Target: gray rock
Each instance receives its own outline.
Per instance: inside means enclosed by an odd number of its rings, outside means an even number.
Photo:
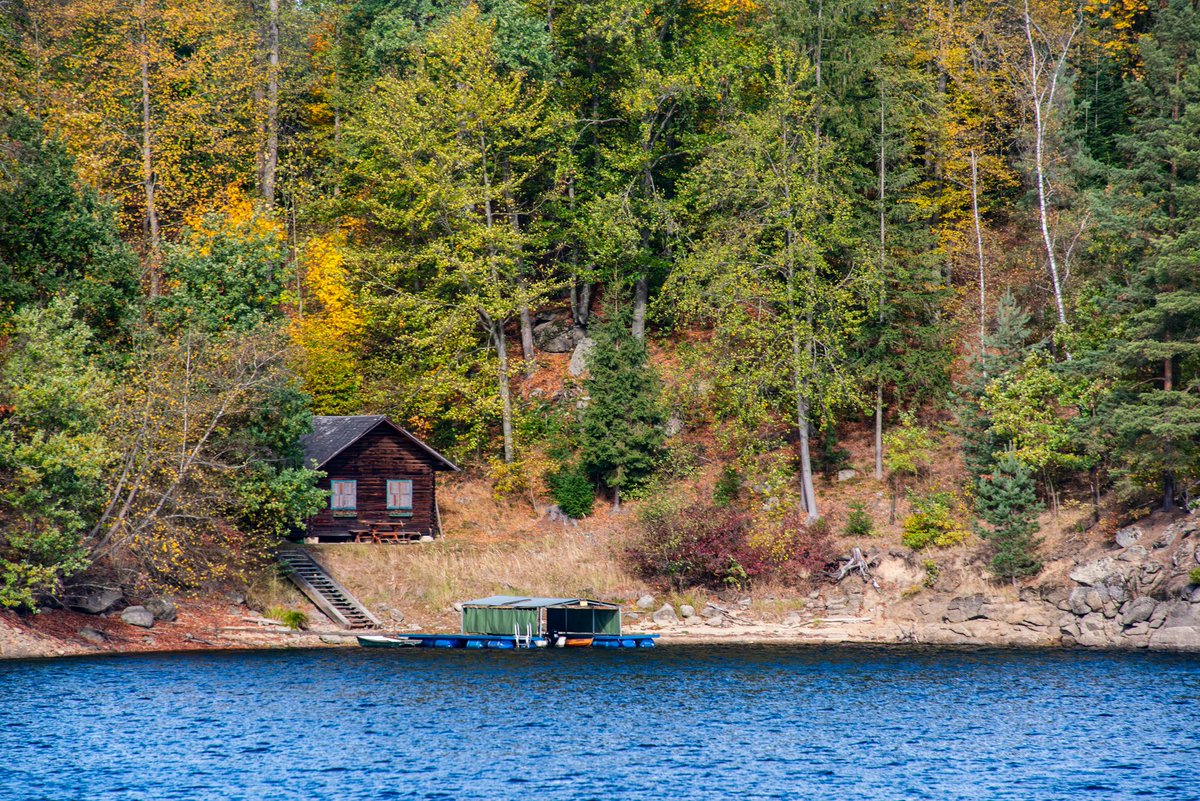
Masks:
[[[1167,529],[1151,543],[1151,547],[1156,550],[1166,548],[1173,544],[1177,535],[1171,528]]]
[[[1124,584],[1113,584],[1109,585],[1104,585],[1103,588],[1106,592],[1109,599],[1118,605],[1124,603],[1128,597],[1128,593]]]
[[[1118,560],[1124,562],[1141,562],[1147,557],[1149,553],[1145,547],[1137,544],[1133,544],[1128,547],[1117,556]]]
[[[639,609],[648,610],[654,607],[656,600],[653,595],[645,594],[638,599],[635,604]]]
[[[725,611],[710,603],[701,610],[700,615],[706,619],[710,619],[714,617],[722,617]]]
[[[1120,623],[1127,627],[1149,621],[1157,605],[1156,600],[1143,596],[1128,602],[1121,607]]]
[[[858,471],[853,469],[842,469],[837,472],[837,482],[843,482],[852,480],[858,476]]]
[[[803,623],[804,618],[799,611],[791,611],[782,619],[782,625],[789,626],[797,626]]]
[[[954,598],[948,603],[944,622],[953,623],[961,623],[969,620],[985,618],[984,607],[986,600],[983,595],[976,595]]]
[[[1155,608],[1148,621],[1150,628],[1155,629],[1161,627],[1170,611],[1170,604],[1166,603],[1159,603]]]
[[[145,607],[154,616],[155,620],[164,621],[174,621],[177,615],[177,611],[175,603],[173,599],[169,597],[153,598],[145,603]]]
[[[680,616],[685,619],[694,617],[696,616],[696,612],[693,606],[686,604],[682,604],[679,609]]]
[[[235,606],[243,606],[246,602],[246,597],[244,593],[234,591],[225,593],[225,597],[228,602]]]
[[[669,604],[665,604],[652,615],[652,620],[659,625],[674,623],[678,623],[679,619],[674,608]]]
[[[568,367],[568,371],[571,376],[576,377],[582,376],[587,368],[587,358],[595,343],[593,339],[589,337],[584,337],[574,348]]]
[[[121,615],[121,620],[130,625],[146,628],[152,627],[155,621],[154,615],[147,609],[143,606],[131,606],[124,610]]]
[[[1122,548],[1128,548],[1142,538],[1144,534],[1141,528],[1134,526],[1128,526],[1117,531],[1115,535],[1115,539],[1118,546]]]
[[[749,609],[752,604],[752,599],[748,597],[742,598],[738,601],[739,607],[743,610]]]
[[[724,616],[719,615],[711,617],[706,620],[705,625],[713,627],[722,627],[726,625],[726,620]]]
[[[682,419],[677,413],[671,413],[664,425],[663,430],[666,437],[674,437],[680,434],[685,426]]]
[[[79,630],[76,634],[82,639],[96,645],[102,645],[107,642],[107,638],[103,632],[89,627],[86,627]]]
[[[322,643],[333,645],[346,645],[356,643],[356,638],[348,635],[322,634],[319,638]]]
[[[552,522],[562,523],[565,525],[577,525],[578,521],[572,518],[562,511],[560,506],[556,504],[547,508],[546,513],[546,518]]]
[[[1072,590],[1067,601],[1069,610],[1074,614],[1078,616],[1082,616],[1090,613],[1095,610],[1089,601],[1088,596],[1089,592],[1095,592],[1086,587],[1079,587]]]
[[[422,535],[419,541],[423,543],[432,542],[434,541],[434,537],[430,535]]]
[[[119,590],[108,588],[98,588],[90,590],[80,591],[67,598],[66,604],[69,608],[92,614],[101,614],[108,611],[123,599],[123,595]]]
[[[1154,649],[1173,650],[1200,650],[1200,628],[1181,626],[1165,627],[1154,631],[1149,638],[1149,646]]]
[[[570,323],[551,320],[534,327],[533,332],[534,343],[538,349],[550,353],[567,353],[573,351],[576,346],[583,338],[583,334]]]
[[[461,614],[463,609],[462,602],[453,602],[452,607],[455,613]]]
[[[1183,627],[1200,629],[1200,608],[1185,601],[1181,601],[1170,604],[1168,613],[1162,624],[1163,629]]]
[[[1070,572],[1069,578],[1077,583],[1087,586],[1091,586],[1104,583],[1105,579],[1117,571],[1117,565],[1111,557],[1103,557],[1103,558],[1078,566]]]

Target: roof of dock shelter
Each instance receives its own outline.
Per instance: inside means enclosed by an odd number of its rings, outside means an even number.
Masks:
[[[616,604],[581,598],[564,598],[530,597],[497,595],[462,602],[462,607],[483,607],[498,608],[531,609],[578,606],[583,604],[604,608],[617,608]]]

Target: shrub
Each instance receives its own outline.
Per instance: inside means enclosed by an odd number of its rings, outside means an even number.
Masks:
[[[866,510],[863,503],[852,503],[845,530],[846,536],[859,537],[870,537],[874,532],[874,520]]]
[[[716,506],[723,507],[730,505],[737,499],[741,491],[741,477],[736,468],[729,464],[721,472],[713,492],[713,501]]]
[[[298,610],[288,609],[281,607],[272,607],[266,611],[265,616],[270,619],[275,620],[295,631],[306,628],[308,624],[308,616],[303,612]]]
[[[595,497],[593,484],[582,470],[574,466],[564,466],[557,471],[548,475],[546,481],[552,496],[564,514],[572,518],[582,518],[592,514]]]
[[[1200,567],[1196,567],[1191,570],[1188,575],[1189,579],[1192,584],[1200,585]]]
[[[934,560],[928,559],[923,562],[923,568],[925,572],[925,576],[922,582],[923,588],[932,588],[935,584],[940,575],[940,569]]]
[[[680,503],[663,502],[642,513],[643,537],[629,552],[630,560],[637,571],[646,578],[667,580],[678,589],[691,585],[745,588],[758,578],[774,577],[786,580],[797,580],[824,568],[833,560],[834,550],[826,527],[821,524],[808,525],[800,512],[754,526],[747,512],[729,507],[690,508]]]
[[[745,585],[762,571],[762,563],[748,546],[747,539],[751,521],[749,515],[740,510],[714,507],[687,509],[671,504],[662,504],[642,515],[642,539],[631,548],[628,555],[635,569],[646,578],[667,580],[678,589],[691,585],[718,587],[731,583]]]
[[[935,492],[913,497],[911,501],[913,511],[903,522],[902,542],[914,550],[920,550],[931,545],[939,547],[947,547],[964,542],[969,533],[958,520],[956,514],[956,498],[951,492]]]

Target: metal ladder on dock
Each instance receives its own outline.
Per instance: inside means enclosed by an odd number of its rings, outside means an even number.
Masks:
[[[280,562],[291,581],[331,620],[349,629],[380,628],[381,622],[329,574],[307,551],[300,548],[285,548],[278,553]]]

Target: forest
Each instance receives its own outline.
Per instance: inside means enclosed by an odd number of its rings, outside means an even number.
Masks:
[[[489,482],[497,496],[553,500],[571,517],[638,499],[647,540],[636,556],[641,569],[679,582],[731,582],[822,567],[823,480],[843,467],[847,432],[866,432],[879,485],[903,502],[904,543],[915,550],[981,537],[997,581],[1039,572],[1038,515],[1066,503],[1173,509],[1194,504],[1200,479],[1200,5],[1192,0],[470,0],[0,0],[0,606],[32,609],[102,566],[133,586],[197,587],[261,561],[281,538],[326,502],[296,448],[312,414],[387,414]],[[662,501],[704,463],[719,473],[703,509]],[[916,493],[914,480],[947,453],[963,463],[957,481]],[[848,526],[870,531],[870,516],[853,509]],[[705,432],[704,453],[678,432]]]

